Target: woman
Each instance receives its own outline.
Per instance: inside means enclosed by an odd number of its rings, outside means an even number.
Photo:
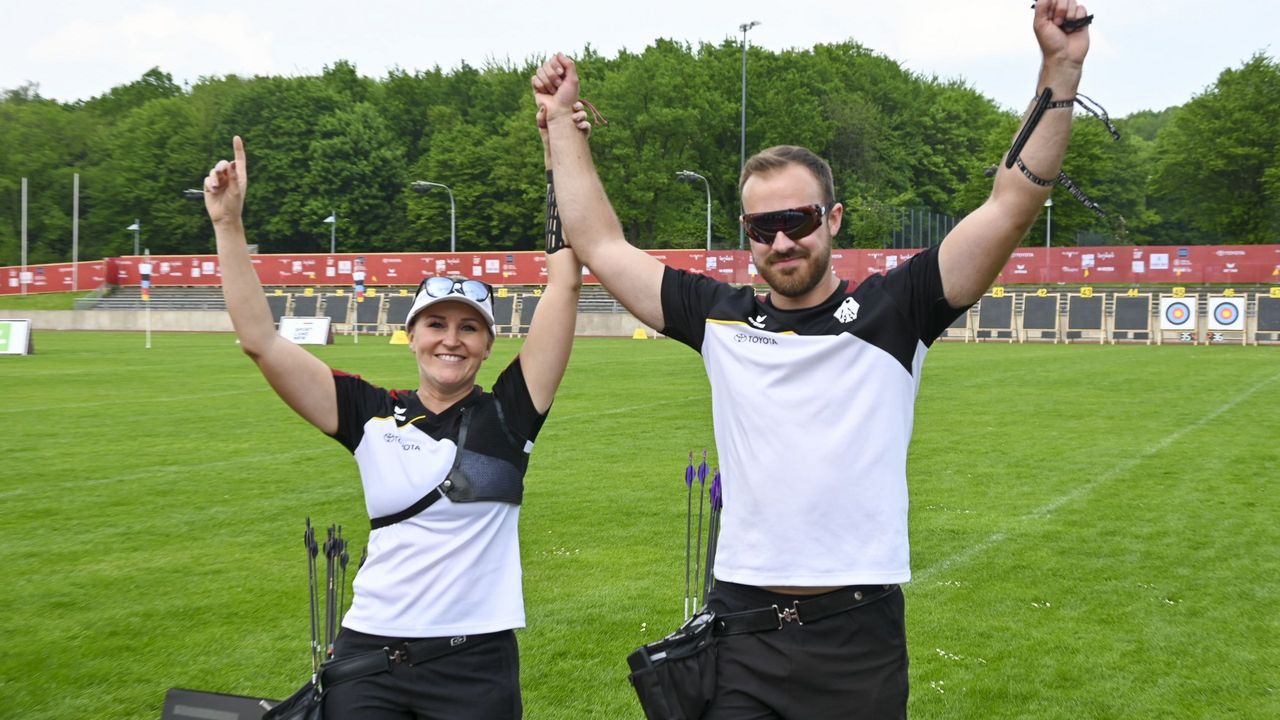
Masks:
[[[215,230],[225,300],[240,342],[277,394],[300,416],[347,447],[358,462],[371,526],[368,560],[355,577],[353,605],[344,618],[331,661],[321,672],[326,718],[519,718],[522,711],[515,629],[525,625],[516,523],[529,453],[548,412],[571,351],[582,268],[570,249],[548,246],[548,282],[519,353],[486,393],[474,381],[493,348],[494,334],[492,290],[484,283],[463,278],[426,277],[404,321],[419,376],[417,390],[386,390],[330,367],[307,351],[278,335],[247,249],[241,217],[248,177],[243,142],[233,139],[235,162],[219,161],[205,180],[205,203]],[[579,128],[590,131],[584,113],[578,113]],[[550,158],[544,130],[544,160]]]

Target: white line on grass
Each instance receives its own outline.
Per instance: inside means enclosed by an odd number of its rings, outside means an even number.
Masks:
[[[1187,434],[1204,426],[1250,397],[1262,388],[1280,378],[1280,372],[1261,381],[1226,403],[1192,423],[1171,434],[1118,464],[1092,481],[1083,485],[1046,503],[1014,521],[1015,525],[1048,517],[1063,506],[1089,494],[1100,485],[1117,478],[1148,458],[1161,452]],[[912,575],[912,585],[918,585],[933,576],[965,563],[1002,542],[1008,537],[1009,531],[1000,529],[980,542],[944,560]]]

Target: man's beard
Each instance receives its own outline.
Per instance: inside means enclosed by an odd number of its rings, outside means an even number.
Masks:
[[[797,246],[788,255],[770,252],[758,269],[773,291],[785,297],[794,298],[802,296],[816,288],[830,271],[830,245],[825,245],[815,253]],[[797,258],[802,260],[802,264],[783,270],[776,269],[773,265],[775,261]]]

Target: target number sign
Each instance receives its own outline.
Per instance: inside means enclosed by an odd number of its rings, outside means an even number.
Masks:
[[[1093,288],[1090,286],[1081,287],[1080,292],[1081,297],[1088,298],[1093,297]]]

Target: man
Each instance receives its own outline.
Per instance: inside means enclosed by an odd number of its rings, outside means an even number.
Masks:
[[[1040,211],[1066,151],[1074,99],[1089,41],[1085,8],[1072,0],[1039,0],[1033,25],[1043,56],[1034,105],[985,203],[956,226],[939,247],[926,250],[884,276],[873,276],[855,288],[831,274],[829,251],[843,218],[827,163],[801,147],[768,148],[747,161],[741,176],[742,217],[755,265],[770,287],[766,296],[667,267],[627,243],[594,169],[586,143],[570,121],[580,88],[574,64],[559,54],[546,62],[533,80],[536,99],[547,111],[562,224],[581,260],[637,318],[701,352],[709,375],[717,449],[725,480],[723,521],[709,606],[717,612],[717,687],[705,718],[905,718],[908,689],[903,597],[898,584],[909,579],[906,466],[915,397],[925,351],[940,332],[984,294]]]

